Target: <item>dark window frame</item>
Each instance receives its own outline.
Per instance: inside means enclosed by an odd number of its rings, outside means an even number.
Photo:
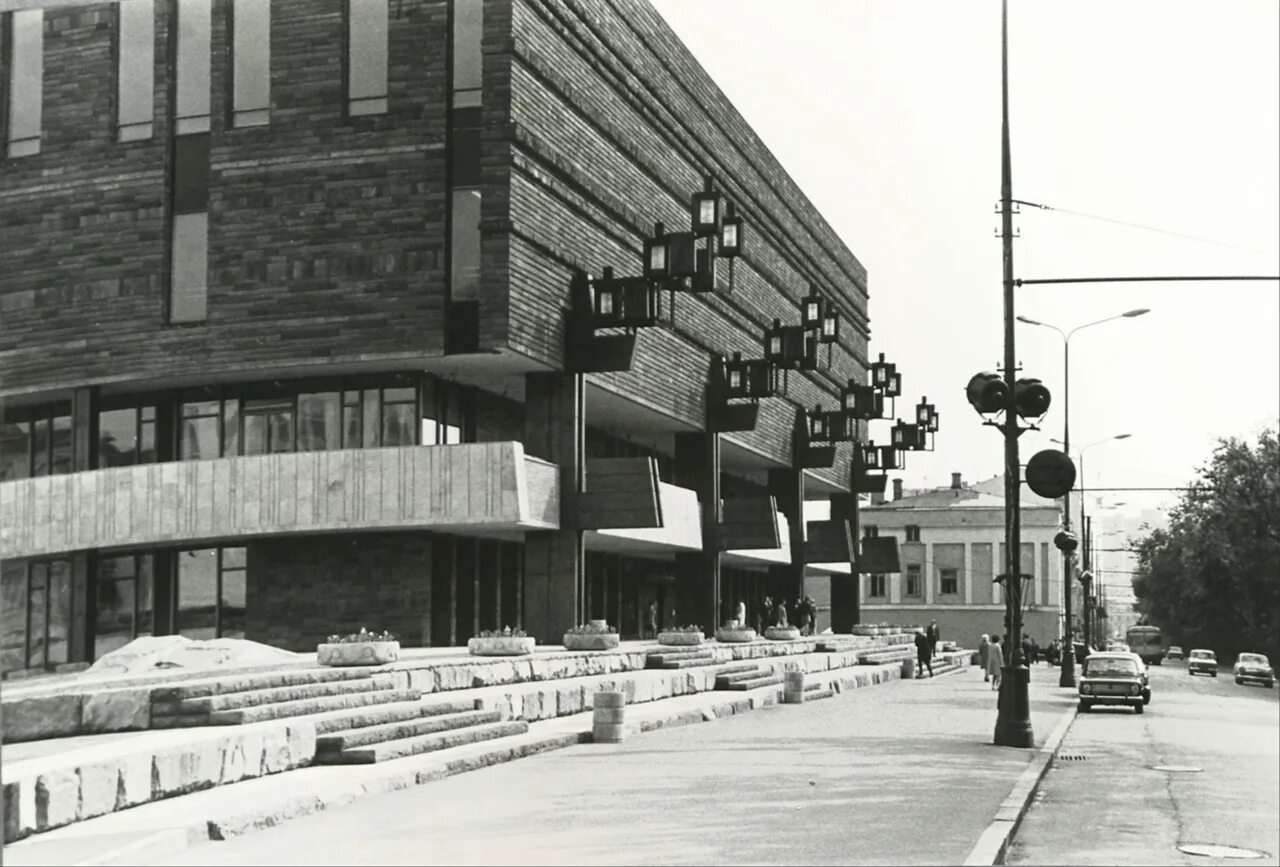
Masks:
[[[942,568],[940,567],[938,571],[939,583],[939,595],[946,596],[959,595],[959,570],[954,568]],[[951,590],[946,589],[948,581],[953,582],[954,586]]]
[[[904,530],[905,534],[905,541],[910,542],[921,542],[921,528],[917,525],[906,525]]]
[[[882,573],[874,573],[869,576],[868,591],[868,598],[888,598],[888,583],[886,574]]]

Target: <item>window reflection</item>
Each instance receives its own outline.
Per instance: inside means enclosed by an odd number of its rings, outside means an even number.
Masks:
[[[246,619],[246,548],[217,548],[183,551],[178,558],[178,633],[193,639],[210,639],[218,637],[244,638]]]
[[[335,450],[341,448],[340,397],[338,391],[314,394],[301,394],[298,399],[298,451],[308,451]]]

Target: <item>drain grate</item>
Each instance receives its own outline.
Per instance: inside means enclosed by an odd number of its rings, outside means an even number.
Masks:
[[[1183,773],[1196,773],[1203,772],[1203,768],[1187,765],[1157,765],[1152,767],[1153,770],[1168,772]]]
[[[1218,844],[1185,844],[1177,847],[1181,852],[1192,855],[1221,858],[1249,859],[1266,857],[1266,852],[1244,848]]]
[[[1059,754],[1056,758],[1057,761],[1082,761],[1087,760],[1087,756],[1083,754]]]

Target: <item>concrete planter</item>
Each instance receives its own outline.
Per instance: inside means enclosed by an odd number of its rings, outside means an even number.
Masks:
[[[703,634],[699,632],[660,632],[658,636],[658,642],[663,645],[670,646],[693,646],[703,644]]]
[[[876,634],[875,627],[863,624],[859,624],[852,627],[851,634],[858,636],[872,636]]]
[[[616,649],[619,645],[619,635],[615,633],[578,634],[566,633],[563,637],[563,644],[566,650],[575,651],[595,651]]]
[[[735,627],[725,626],[716,630],[715,637],[717,641],[724,643],[743,643],[753,641],[757,639],[758,635],[754,629],[743,627]]]
[[[482,656],[514,656],[531,654],[535,648],[536,639],[532,637],[496,636],[492,637],[475,637],[468,640],[468,650],[471,655]]]
[[[795,627],[782,627],[772,626],[765,629],[765,638],[772,640],[795,640],[801,637],[799,629]]]
[[[335,667],[346,666],[379,665],[397,661],[400,645],[398,641],[376,641],[370,642],[328,643],[317,645],[317,662],[321,665]]]

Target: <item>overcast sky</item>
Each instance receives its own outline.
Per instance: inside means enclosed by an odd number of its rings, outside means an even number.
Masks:
[[[653,0],[654,4],[869,271],[872,358],[881,351],[904,373],[904,417],[922,393],[938,405],[942,427],[935,452],[909,455],[906,486],[947,484],[953,471],[975,480],[1002,472],[1002,440],[969,407],[962,392],[971,373],[994,369],[1003,357],[1001,252],[994,209],[1000,197],[1000,4],[995,0]],[[1013,197],[1053,207],[1163,230],[1164,234],[1063,213],[1028,209],[1016,221],[1015,276],[1022,278],[1113,276],[1280,274],[1280,10],[1275,0],[1011,1],[1009,16]],[[1018,289],[1015,312],[1068,329],[1142,306],[1153,312],[1078,331],[1071,341],[1071,441],[1077,447],[1129,432],[1131,439],[1100,444],[1084,453],[1088,487],[1185,486],[1220,436],[1255,437],[1280,417],[1280,284],[1232,282],[1034,286]],[[1051,330],[1019,324],[1015,341],[1024,376],[1038,376],[1051,388],[1055,402],[1040,431],[1021,437],[1022,462],[1063,433],[1063,342]],[[1105,495],[1127,517],[1175,502],[1175,493],[1125,492]],[[878,422],[872,436],[887,442],[889,423]]]

